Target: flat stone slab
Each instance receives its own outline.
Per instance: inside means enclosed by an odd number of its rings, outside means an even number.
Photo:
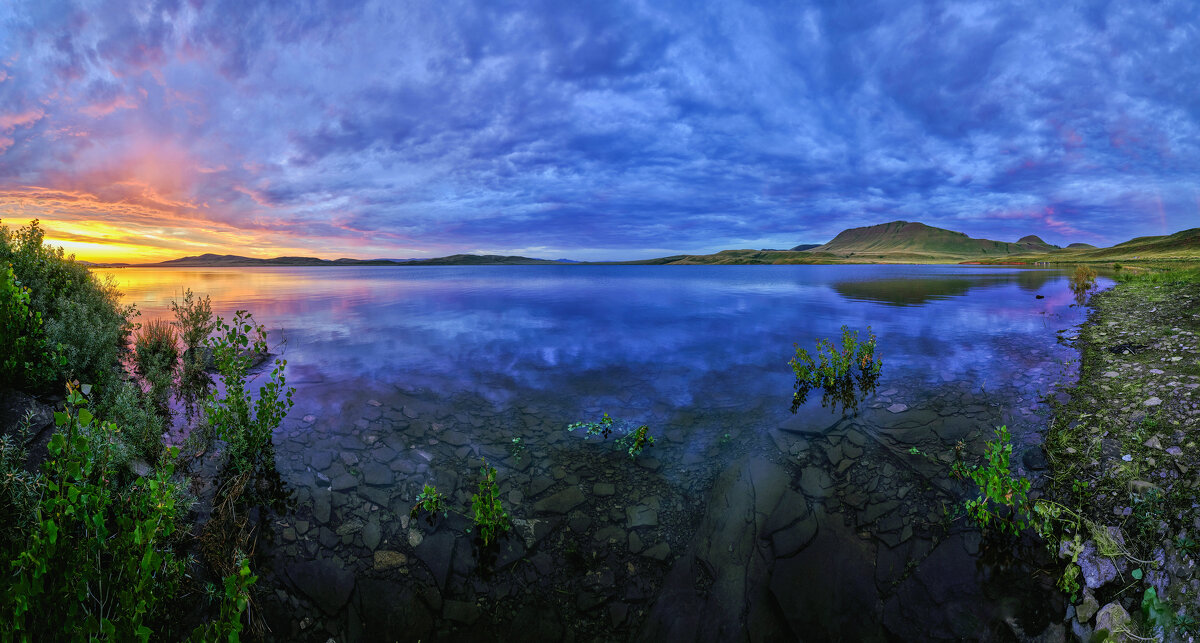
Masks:
[[[379,550],[374,552],[373,561],[373,569],[376,571],[382,571],[406,566],[408,561],[407,557],[404,553],[390,550]]]
[[[900,413],[905,411],[909,408],[906,404],[900,403],[895,403],[887,407],[887,410],[893,413]]]
[[[649,526],[653,527],[658,525],[658,513],[653,509],[644,505],[626,508],[627,524],[629,528],[633,528],[645,526]]]
[[[352,573],[331,560],[311,560],[298,562],[287,566],[287,575],[293,584],[327,614],[332,615],[337,613],[347,602],[355,584],[355,578]]]
[[[537,502],[534,506],[536,511],[545,513],[564,514],[586,501],[584,495],[577,487],[572,486],[567,488]]]
[[[373,461],[364,464],[361,469],[363,474],[364,481],[367,485],[383,487],[392,485],[394,480],[394,475],[389,467],[380,462]]]

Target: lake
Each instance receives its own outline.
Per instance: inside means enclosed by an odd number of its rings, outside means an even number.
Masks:
[[[272,521],[267,579],[285,590],[267,600],[268,621],[278,636],[322,640],[330,633],[385,637],[389,624],[405,623],[414,637],[560,638],[567,630],[582,638],[737,638],[1013,638],[1017,630],[1038,634],[1065,609],[1047,579],[1030,574],[1037,553],[1004,550],[943,512],[971,490],[947,474],[956,448],[977,458],[996,426],[1008,425],[1016,445],[1013,467],[1034,477],[1045,465],[1038,446],[1049,415],[1040,398],[1074,376],[1071,328],[1083,321],[1063,270],[1000,266],[547,266],[167,269],[106,269],[146,319],[170,318],[169,302],[187,288],[210,296],[218,315],[245,308],[270,329],[271,350],[285,358],[298,403],[276,435],[278,469],[295,497],[295,510]],[[884,367],[877,389],[852,416],[821,407],[819,392],[792,414],[792,346],[840,336],[840,326],[875,333]],[[501,496],[515,529],[498,547],[480,551],[464,517],[410,520],[408,510],[425,483],[434,483],[465,513],[476,488],[481,457],[497,468]],[[564,431],[570,422],[597,419],[604,411],[632,426],[647,424],[658,442],[635,460],[604,442]]]

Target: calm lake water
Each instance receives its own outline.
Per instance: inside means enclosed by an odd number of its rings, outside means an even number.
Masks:
[[[170,317],[168,303],[186,288],[211,297],[218,315],[245,308],[270,329],[273,349],[285,358],[298,403],[277,435],[279,469],[298,500],[295,512],[277,521],[274,574],[291,593],[273,608],[283,635],[324,640],[320,631],[376,633],[392,618],[444,638],[503,631],[522,614],[546,625],[528,636],[553,639],[568,630],[603,638],[674,637],[712,627],[756,638],[1013,638],[1015,628],[1044,628],[1049,591],[1007,563],[989,562],[989,544],[959,522],[943,522],[941,509],[969,491],[945,475],[956,442],[977,455],[994,427],[1006,423],[1017,442],[1016,466],[1034,475],[1043,466],[1036,447],[1047,418],[1038,398],[1072,376],[1075,351],[1058,339],[1083,319],[1063,271],[975,266],[565,266],[170,269],[107,269],[145,319]],[[853,417],[821,408],[819,392],[791,414],[793,346],[839,336],[842,325],[875,332],[884,367],[877,391]],[[502,498],[518,524],[494,561],[475,550],[465,521],[451,516],[432,525],[408,519],[407,509],[424,483],[433,481],[466,511],[481,457],[498,466]],[[602,412],[650,427],[659,442],[638,460],[562,429],[570,422],[595,418]],[[310,580],[330,571],[351,575],[347,597],[318,595]],[[315,608],[318,623],[302,628],[286,615]],[[732,600],[736,611],[713,608]]]

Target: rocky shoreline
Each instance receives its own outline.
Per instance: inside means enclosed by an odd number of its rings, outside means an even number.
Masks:
[[[1049,465],[1047,497],[1065,506],[1077,508],[1087,524],[1079,543],[1063,542],[1059,553],[1070,574],[1078,573],[1079,599],[1064,615],[1071,631],[1083,642],[1106,630],[1110,640],[1195,641],[1200,617],[1200,545],[1200,503],[1200,356],[1200,284],[1179,280],[1133,278],[1090,298],[1092,310],[1077,339],[1081,357],[1079,383],[1066,390],[1070,399],[1058,405],[1045,445]]]

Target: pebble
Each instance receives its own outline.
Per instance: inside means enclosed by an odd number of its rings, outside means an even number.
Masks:
[[[1157,397],[1152,397],[1143,402],[1144,406],[1157,406],[1161,404],[1162,400]]]

